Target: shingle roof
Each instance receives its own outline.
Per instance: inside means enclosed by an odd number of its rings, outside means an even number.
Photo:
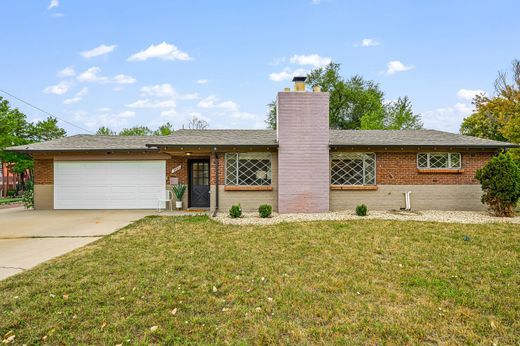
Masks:
[[[154,146],[277,146],[276,137],[276,131],[272,130],[179,130],[168,136],[113,136],[77,135],[40,143],[31,144],[7,148],[9,150],[22,152],[69,151],[136,150],[156,150]],[[518,147],[513,144],[433,130],[330,130],[330,146],[381,146],[436,147],[460,147],[493,148]]]
[[[397,146],[420,147],[466,147],[493,148],[516,147],[514,144],[469,136],[434,130],[335,130],[330,130],[330,146]]]

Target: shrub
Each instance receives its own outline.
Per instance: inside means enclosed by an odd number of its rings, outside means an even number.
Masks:
[[[29,209],[34,208],[34,186],[33,181],[29,180],[25,186],[25,190],[22,196],[22,201],[25,207],[25,208]]]
[[[356,211],[356,215],[361,216],[366,216],[367,214],[368,209],[366,205],[364,204],[360,204],[362,205],[358,205],[355,210]]]
[[[229,216],[232,218],[237,218],[241,217],[242,213],[242,210],[240,204],[238,204],[232,206],[229,211]]]
[[[16,194],[16,190],[14,189],[11,189],[7,190],[7,196],[10,197],[14,197]]]
[[[172,190],[176,197],[177,202],[178,201],[182,201],[182,199],[187,187],[185,184],[179,184],[181,183],[172,186]]]
[[[259,209],[258,209],[260,217],[262,218],[266,218],[271,216],[272,212],[272,206],[268,204],[262,204],[264,205],[260,205]]]
[[[487,204],[496,216],[505,216],[510,217],[514,215],[514,209],[520,197],[520,169],[509,154],[502,153],[497,156],[493,157],[487,164],[477,171],[475,176],[480,182],[482,186],[483,194],[481,199],[483,203]]]

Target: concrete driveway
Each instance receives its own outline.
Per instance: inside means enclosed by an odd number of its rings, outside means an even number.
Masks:
[[[150,210],[51,210],[39,211],[25,210],[21,207],[0,209],[0,280],[23,271],[43,262],[66,253],[96,240],[103,236],[111,233],[145,216],[155,213]]]

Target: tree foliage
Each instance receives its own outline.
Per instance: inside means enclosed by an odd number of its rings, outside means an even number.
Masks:
[[[495,81],[495,93],[493,96],[477,95],[473,102],[476,109],[475,113],[464,119],[460,129],[461,134],[496,140],[520,143],[520,60],[514,60],[512,63],[512,78],[510,78],[506,72],[499,72],[497,79]],[[518,151],[515,153],[518,158]]]
[[[153,132],[147,127],[145,126],[136,126],[129,128],[125,128],[119,132],[120,137],[121,136],[147,136],[152,135]]]
[[[97,129],[99,130],[96,131],[96,135],[103,135],[107,136],[116,135],[116,132],[108,128],[108,127],[103,126]]]
[[[160,126],[159,127],[159,128],[152,133],[156,136],[165,136],[170,135],[173,133],[174,129],[172,124],[168,122]]]
[[[340,75],[340,64],[331,62],[328,66],[313,69],[307,76],[306,84],[311,87],[319,86],[323,92],[330,92],[329,107],[329,127],[335,129],[417,129],[422,127],[421,116],[413,113],[411,102],[407,97],[401,98],[396,101],[385,104],[383,91],[381,91],[379,85],[373,81],[365,79],[357,74],[346,80]],[[268,104],[268,116],[266,122],[270,128],[276,128],[276,102],[274,101]]]
[[[488,204],[497,216],[514,216],[514,209],[520,197],[520,169],[516,163],[509,154],[502,153],[497,156],[493,157],[487,164],[476,172],[476,178],[481,182],[483,193],[482,198],[482,202]]]
[[[51,117],[35,123],[28,122],[26,115],[17,109],[11,107],[8,101],[0,96],[0,161],[8,164],[11,172],[20,173],[32,168],[33,164],[32,158],[27,155],[19,153],[8,152],[4,150],[7,147],[27,144],[42,141],[50,140],[62,137],[66,134],[65,130],[59,127],[55,118]]]

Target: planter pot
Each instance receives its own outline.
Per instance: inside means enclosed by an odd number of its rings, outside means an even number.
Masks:
[[[176,201],[176,208],[178,209],[182,209],[182,201]]]

